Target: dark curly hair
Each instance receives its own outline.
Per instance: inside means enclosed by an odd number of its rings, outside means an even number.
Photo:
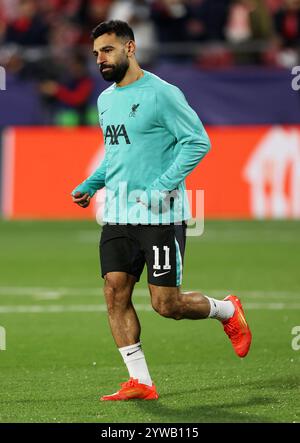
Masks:
[[[107,21],[103,22],[98,25],[92,30],[91,37],[94,40],[105,33],[112,34],[114,33],[117,37],[123,38],[129,40],[135,40],[133,31],[130,26],[126,22],[119,20],[110,20],[112,21]]]

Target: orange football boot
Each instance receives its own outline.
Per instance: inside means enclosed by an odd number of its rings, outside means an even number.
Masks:
[[[131,377],[127,382],[121,384],[121,389],[115,393],[110,395],[105,395],[100,398],[101,401],[125,401],[134,399],[149,400],[155,400],[159,397],[154,384],[151,387],[147,385],[139,383],[138,380]]]
[[[229,300],[233,303],[235,310],[233,316],[229,319],[222,322],[225,332],[228,336],[236,353],[240,357],[245,357],[249,350],[251,344],[252,336],[250,329],[245,318],[245,317],[241,302],[237,297],[233,295],[228,295],[223,301]]]

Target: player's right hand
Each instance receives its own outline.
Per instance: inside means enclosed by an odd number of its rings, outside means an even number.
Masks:
[[[83,194],[79,192],[76,192],[74,196],[73,194],[72,197],[73,202],[77,204],[83,208],[85,208],[89,206],[91,197],[90,196],[88,193]]]

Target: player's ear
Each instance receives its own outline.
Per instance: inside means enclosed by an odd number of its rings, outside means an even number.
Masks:
[[[135,41],[131,40],[130,40],[126,43],[127,49],[127,55],[129,56],[133,56],[135,54],[136,46]]]

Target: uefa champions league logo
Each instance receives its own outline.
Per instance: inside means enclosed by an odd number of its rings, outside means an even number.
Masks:
[[[6,90],[6,73],[4,68],[0,66],[0,91],[2,91]]]

